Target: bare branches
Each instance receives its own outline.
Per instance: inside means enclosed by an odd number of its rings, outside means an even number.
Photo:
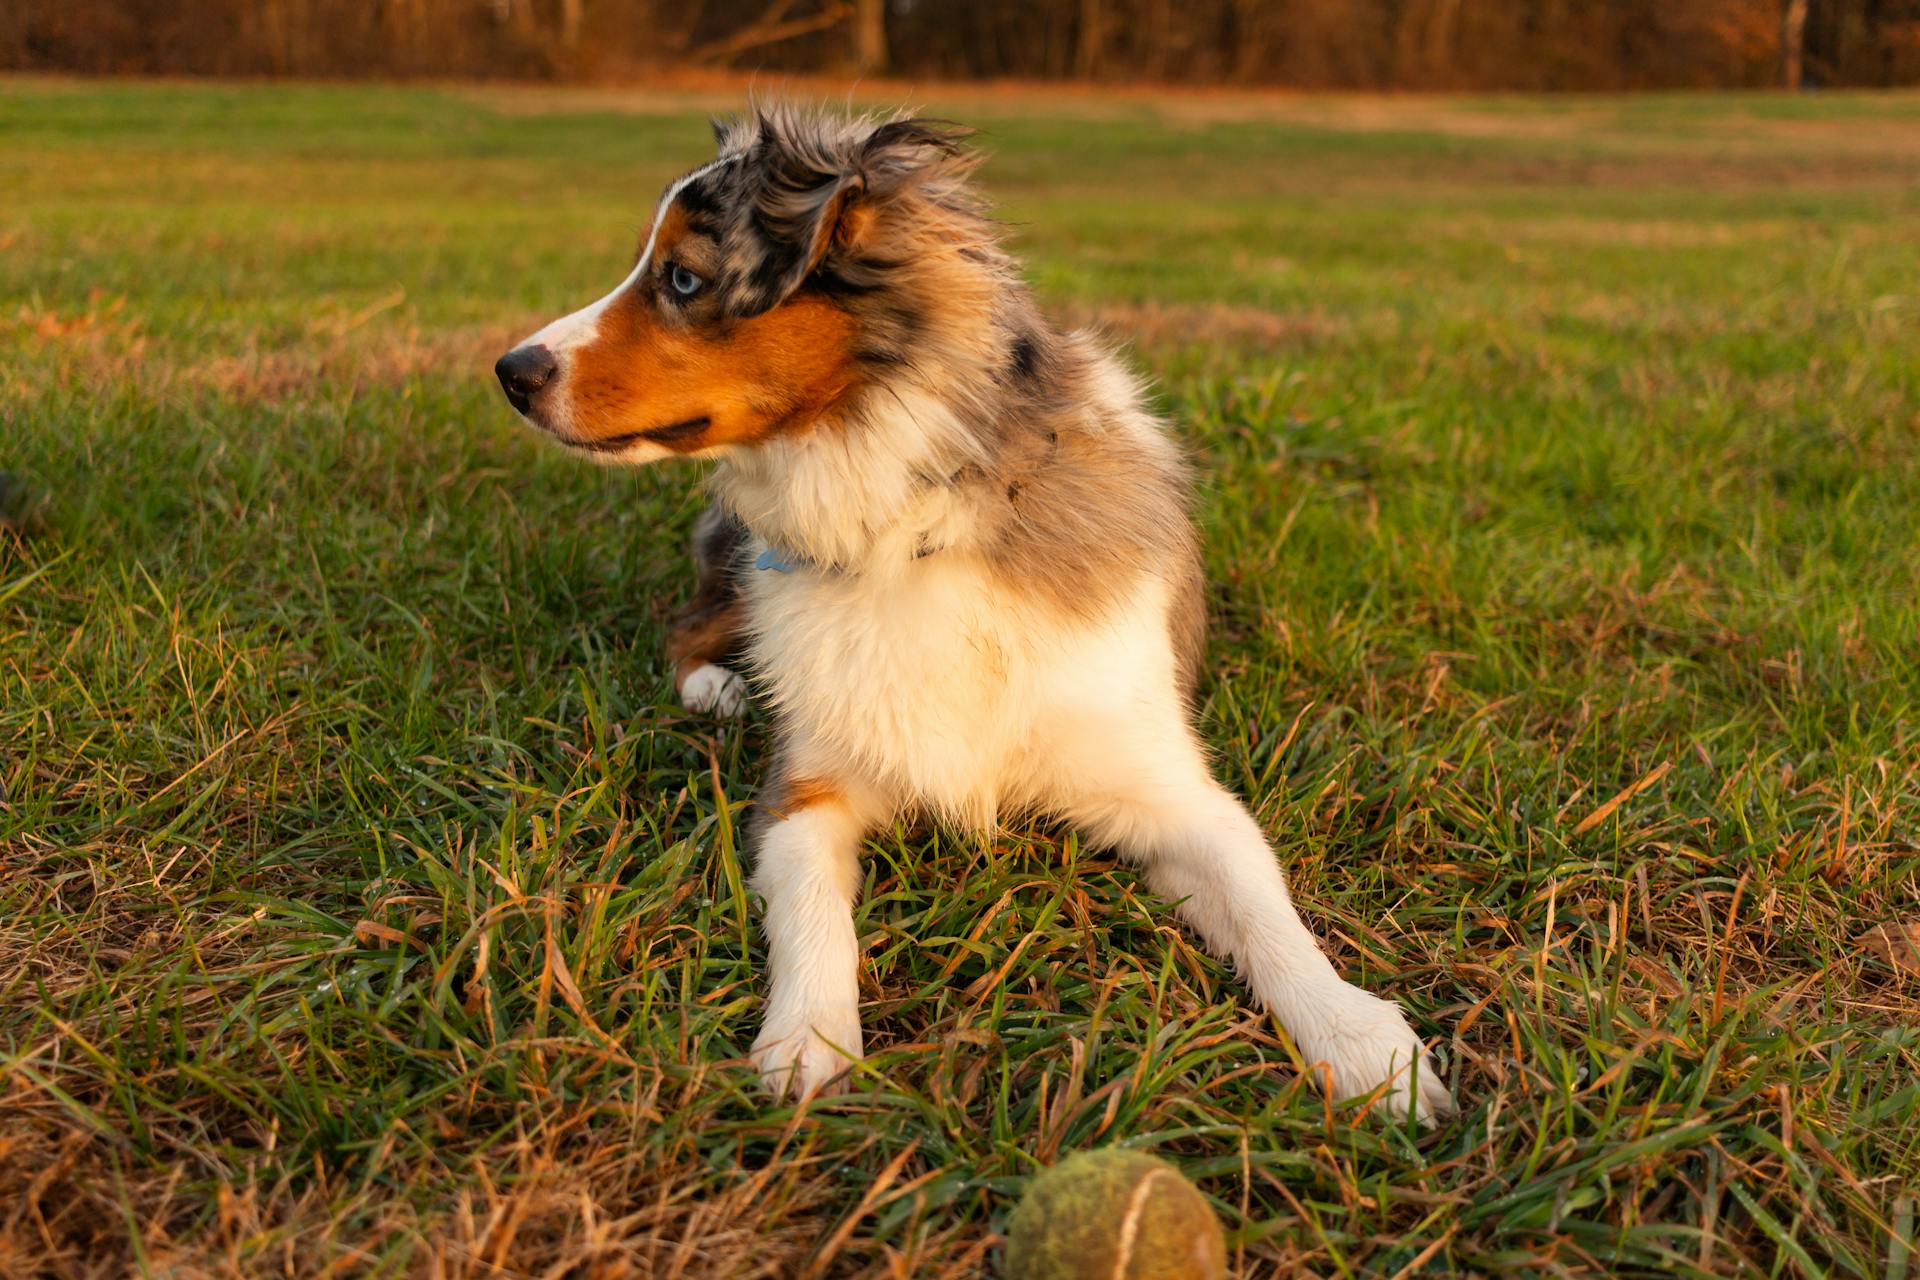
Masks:
[[[792,7],[792,0],[777,0],[774,4],[753,23],[735,34],[695,48],[686,56],[698,62],[723,63],[746,52],[838,26],[854,15],[854,6],[848,3],[828,3],[820,12],[800,18],[785,19],[785,15]]]

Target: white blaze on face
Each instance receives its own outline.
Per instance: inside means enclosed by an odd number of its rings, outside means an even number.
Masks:
[[[672,184],[659,201],[646,242],[632,270],[611,292],[584,308],[553,321],[517,344],[515,350],[536,345],[545,347],[554,358],[556,366],[552,380],[555,384],[527,416],[563,442],[579,438],[580,432],[566,384],[570,353],[591,343],[598,335],[598,318],[647,273],[652,262],[657,234],[667,211],[688,184],[724,164],[737,160],[739,155],[729,155],[694,170]],[[671,451],[657,444],[638,439],[622,450],[592,452],[592,460],[608,465],[644,463],[671,456]]]
[[[633,269],[621,283],[603,297],[583,308],[553,321],[516,346],[544,345],[560,362],[558,377],[564,378],[566,370],[566,353],[592,341],[598,330],[598,317],[647,272],[651,264],[658,230],[666,212],[685,187],[702,176],[738,157],[730,156],[714,161],[687,174],[671,185],[658,204],[647,241]]]

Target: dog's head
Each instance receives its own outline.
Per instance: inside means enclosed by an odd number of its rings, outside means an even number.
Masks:
[[[852,403],[872,382],[913,361],[940,309],[964,306],[1001,260],[964,180],[971,162],[954,127],[915,118],[845,120],[761,107],[739,121],[715,122],[720,154],[666,188],[627,277],[601,300],[545,326],[499,359],[495,371],[513,407],[560,443],[602,461],[645,462],[672,455],[715,452],[809,430]]]

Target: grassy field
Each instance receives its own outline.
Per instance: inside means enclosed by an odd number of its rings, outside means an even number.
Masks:
[[[0,538],[0,1275],[994,1275],[1004,1221],[1027,1179],[1064,1151],[1117,1142],[1174,1158],[1216,1203],[1240,1274],[1907,1275],[1920,1156],[1920,953],[1898,944],[1920,892],[1920,96],[1376,101],[936,92],[929,106],[983,124],[992,187],[1049,303],[1131,342],[1201,464],[1215,626],[1203,716],[1220,775],[1251,799],[1342,969],[1403,999],[1438,1048],[1461,1114],[1424,1136],[1328,1107],[1300,1078],[1287,1042],[1120,865],[1057,831],[1012,831],[988,843],[902,829],[868,845],[862,986],[872,1054],[850,1097],[802,1113],[763,1100],[742,1063],[758,1021],[760,946],[738,848],[765,732],[681,713],[659,657],[663,618],[689,586],[683,536],[700,503],[692,470],[603,473],[547,451],[512,419],[487,371],[505,342],[617,280],[658,187],[709,150],[703,112],[730,95],[0,82],[0,467],[31,491]]]

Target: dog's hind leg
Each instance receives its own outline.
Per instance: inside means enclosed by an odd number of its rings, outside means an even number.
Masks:
[[[1341,979],[1296,911],[1273,850],[1246,807],[1208,775],[1196,744],[1168,748],[1183,757],[1107,797],[1074,806],[1081,829],[1110,843],[1143,867],[1154,891],[1179,903],[1178,911],[1214,953],[1232,961],[1259,1001],[1277,1016],[1308,1062],[1324,1071],[1334,1096],[1345,1099],[1381,1091],[1381,1104],[1393,1115],[1412,1113],[1427,1124],[1452,1108],[1448,1092],[1399,1007]]]
[[[745,607],[738,583],[739,559],[747,537],[745,527],[717,503],[706,510],[695,524],[692,545],[696,566],[696,589],[693,598],[675,614],[669,625],[665,654],[672,667],[676,691],[683,705],[694,711],[732,717],[744,707],[746,691],[744,680],[727,665],[744,646]]]
[[[782,767],[768,788],[754,845],[753,887],[765,899],[761,925],[767,943],[769,996],[761,1030],[751,1051],[755,1065],[774,1092],[799,1097],[840,1088],[840,1081],[863,1054],[858,1004],[859,947],[851,910],[861,881],[858,852],[861,837],[883,811],[876,795],[788,773]]]

